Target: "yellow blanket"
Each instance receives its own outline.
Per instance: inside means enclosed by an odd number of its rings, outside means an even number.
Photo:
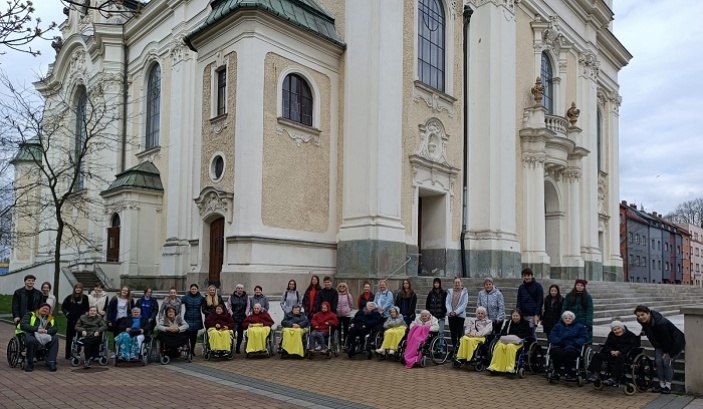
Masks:
[[[485,337],[473,337],[463,336],[460,341],[459,349],[456,357],[457,359],[470,360],[473,356],[475,350],[480,343],[485,341]]]
[[[233,334],[233,330],[225,330],[221,331],[215,328],[209,328],[207,334],[208,332],[208,338],[210,349],[214,351],[231,351],[231,335]]]
[[[505,343],[498,341],[493,352],[491,363],[488,369],[493,371],[502,372],[515,372],[515,364],[517,351],[523,346],[520,344]]]
[[[304,349],[302,340],[303,336],[306,332],[306,330],[302,328],[285,328],[281,330],[282,337],[282,341],[281,345],[282,349],[286,351],[289,355],[298,355],[302,357],[304,356]]]
[[[247,353],[267,351],[266,340],[267,336],[270,334],[271,328],[267,326],[262,326],[259,324],[257,325],[250,325],[247,330],[247,340],[246,351]]]
[[[406,326],[399,326],[387,329],[383,334],[383,340],[382,344],[379,348],[386,350],[397,350],[400,342],[405,334],[406,330]]]

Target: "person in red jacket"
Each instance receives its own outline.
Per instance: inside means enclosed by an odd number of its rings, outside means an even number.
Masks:
[[[252,314],[246,317],[242,324],[243,328],[247,331],[246,337],[247,341],[246,348],[246,353],[260,352],[264,352],[268,351],[266,342],[271,332],[271,327],[274,323],[268,312],[263,310],[261,305],[257,303],[254,305]]]
[[[216,357],[224,355],[228,357],[231,353],[232,334],[235,327],[235,323],[232,317],[224,308],[223,304],[218,304],[212,313],[208,314],[205,320],[205,327],[207,331],[209,347],[213,352]]]
[[[321,311],[313,315],[312,322],[312,330],[309,348],[310,351],[319,351],[322,353],[327,353],[326,339],[329,335],[330,327],[335,327],[339,325],[339,321],[337,316],[331,309],[330,303],[326,301],[321,304]]]

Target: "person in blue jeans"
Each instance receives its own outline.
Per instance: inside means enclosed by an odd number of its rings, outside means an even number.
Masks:
[[[684,349],[686,343],[684,333],[678,329],[675,325],[665,318],[658,312],[650,309],[645,306],[641,305],[636,307],[634,312],[638,321],[642,326],[642,334],[647,336],[649,341],[655,349],[655,363],[659,385],[653,387],[652,392],[659,392],[663,394],[671,394],[671,383],[674,375],[673,362]]]

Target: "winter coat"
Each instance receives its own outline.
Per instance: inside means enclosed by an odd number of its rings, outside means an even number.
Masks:
[[[89,306],[88,297],[85,295],[81,295],[80,301],[75,302],[71,294],[64,299],[61,308],[62,313],[66,316],[66,320],[74,323],[84,314],[88,312]]]
[[[96,307],[99,314],[103,311],[106,315],[108,308],[108,306],[110,299],[109,297],[104,291],[97,295],[94,290],[88,297],[89,301],[89,307]]]
[[[296,323],[300,328],[306,328],[310,325],[309,321],[307,317],[304,313],[300,312],[300,313],[296,315],[292,311],[286,313],[283,320],[282,319],[281,326],[284,328],[289,328],[293,327]]]
[[[194,295],[189,292],[181,298],[185,309],[183,317],[188,324],[188,331],[197,331],[203,328],[202,307],[205,298],[199,293]]]
[[[310,319],[315,312],[315,304],[317,293],[322,289],[311,288],[307,288],[304,294],[303,301],[303,305],[302,305],[304,312]]]
[[[159,309],[158,301],[155,298],[151,297],[147,300],[143,297],[136,301],[135,306],[141,310],[143,315],[148,317],[150,321],[155,322],[158,315]],[[149,315],[145,314],[145,304],[150,304],[148,309]],[[181,313],[177,310],[177,314]]]
[[[218,294],[217,297],[217,305],[212,304],[208,306],[207,301],[208,297],[206,296],[203,297],[202,310],[202,314],[206,317],[215,311],[216,307],[221,305],[223,309],[227,309],[226,308],[224,300],[222,296]]]
[[[312,329],[319,332],[328,333],[329,331],[329,326],[336,327],[339,325],[339,321],[336,315],[331,309],[329,303],[325,301],[322,305],[327,305],[328,312],[319,311],[313,315],[311,322]]]
[[[247,315],[251,315],[253,313],[253,309],[256,304],[260,304],[263,311],[269,311],[269,301],[265,295],[262,294],[258,296],[254,295],[250,297],[248,307],[246,313]]]
[[[563,305],[564,299],[561,295],[557,298],[554,298],[550,295],[545,297],[543,305],[543,313],[541,317],[544,330],[545,333],[549,333],[551,330],[561,318],[561,313]]]
[[[184,332],[189,329],[189,325],[180,315],[176,315],[172,320],[165,316],[159,318],[159,321],[155,328],[160,332],[166,332],[169,327],[176,326],[179,328],[179,332]]]
[[[343,292],[345,293],[338,292],[338,302],[336,312],[338,317],[350,317],[352,310],[354,306],[353,302],[353,298],[349,292]]]
[[[109,326],[116,324],[117,318],[118,297],[114,297],[109,301],[108,308],[107,317],[107,321]],[[131,315],[131,309],[135,307],[135,301],[131,298],[128,303],[127,310],[127,316]]]
[[[458,303],[455,309],[452,308],[452,304],[454,289],[452,288],[447,290],[446,303],[445,301],[446,309],[448,314],[454,312],[456,317],[466,318],[466,310],[469,301],[468,288],[462,288]]]
[[[480,291],[477,298],[477,307],[484,307],[487,311],[487,316],[490,321],[501,321],[505,319],[505,309],[504,298],[501,291],[495,287],[488,293],[485,289]]]
[[[575,303],[570,303],[571,295],[567,294],[564,301],[561,312],[570,311],[574,313],[577,321],[587,326],[590,330],[593,325],[593,301],[591,295],[584,291],[583,293],[576,293]],[[585,309],[582,304],[582,297],[586,294],[587,305]]]
[[[338,303],[338,293],[336,289],[332,288],[329,289],[323,288],[316,292],[315,307],[315,312],[319,312],[321,306],[323,302],[328,302],[330,305],[330,311],[334,313],[337,309]]]
[[[231,295],[226,304],[228,312],[229,312],[235,322],[241,324],[245,320],[246,316],[246,312],[249,308],[249,300],[245,291],[243,291],[241,296],[237,296],[236,291]]]
[[[608,336],[605,343],[601,349],[600,352],[609,356],[612,351],[618,351],[624,355],[636,348],[640,348],[641,344],[641,340],[640,337],[631,332],[626,328],[624,328],[624,332],[621,336],[617,336],[611,331]]]
[[[54,295],[50,293],[48,296],[44,295],[43,294],[41,303],[46,303],[50,305],[51,306],[50,311],[53,314],[55,314],[56,308],[57,302],[56,304],[56,299]]]
[[[354,327],[364,327],[369,329],[373,329],[379,327],[383,322],[383,318],[379,312],[375,309],[369,312],[367,309],[361,309],[356,313],[351,322]]]
[[[648,338],[650,342],[655,348],[660,349],[669,356],[674,357],[680,353],[684,348],[686,343],[684,333],[679,330],[675,325],[656,311],[652,310],[650,322],[642,327],[644,333]]]
[[[378,291],[375,295],[373,303],[374,302],[377,308],[382,308],[383,312],[383,318],[388,317],[390,309],[393,305],[394,301],[394,294],[389,290],[384,291]]]
[[[518,288],[516,308],[522,312],[523,316],[528,317],[536,315],[540,316],[542,312],[543,298],[544,300],[543,290],[542,286],[533,279],[533,280],[528,283],[524,282]]]
[[[370,292],[365,292],[360,295],[359,296],[357,300],[357,308],[358,310],[362,310],[366,308],[366,304],[369,302],[373,302],[374,300],[374,294]]]
[[[29,334],[33,334],[39,329],[41,321],[40,322],[39,315],[34,311],[30,311],[25,314],[20,321],[18,325],[19,329],[23,332]],[[50,314],[46,316],[46,326],[43,328],[47,330],[47,334],[52,336],[56,335],[58,331],[58,327],[56,325],[54,317]]]
[[[531,330],[528,320],[522,319],[517,323],[513,322],[512,319],[507,319],[504,323],[501,330],[500,335],[515,335],[520,338],[523,339],[530,337],[532,337],[532,328]]]
[[[421,315],[418,315],[414,321],[410,324],[410,328],[412,328],[416,326],[424,326],[429,325],[430,327],[430,332],[438,332],[439,330],[439,322],[437,318],[433,316],[430,316],[430,320],[426,322],[422,321]]]
[[[446,317],[447,311],[446,303],[447,293],[446,291],[440,288],[437,292],[434,289],[429,292],[426,301],[426,308],[432,315],[438,319],[443,319]]]
[[[391,317],[389,312],[389,316],[382,325],[386,329],[402,326],[405,327],[407,326],[404,320],[402,315],[400,314],[399,309],[398,307],[391,307],[391,311],[395,310],[397,314],[395,319]]]
[[[268,312],[264,311],[257,314],[252,314],[246,317],[242,324],[243,328],[246,329],[253,324],[261,324],[264,326],[272,327],[274,323]]]
[[[414,318],[416,314],[417,302],[417,294],[413,291],[407,296],[401,291],[399,291],[395,298],[395,306],[399,308],[400,314],[403,317],[407,317]]]
[[[120,333],[125,332],[127,328],[131,328],[133,321],[133,316],[128,316],[118,320],[116,325]],[[144,330],[142,334],[146,335],[150,334],[153,328],[153,326],[149,321],[147,317],[142,316],[140,319],[140,325],[139,329]],[[136,335],[136,331],[134,334],[130,333],[130,335]]]
[[[205,325],[206,329],[215,328],[218,323],[222,327],[226,327],[230,330],[234,329],[236,325],[232,317],[228,312],[224,311],[224,312],[220,314],[214,313],[209,314],[205,319]]]
[[[586,327],[581,323],[576,320],[569,325],[567,325],[562,321],[558,322],[551,331],[549,337],[549,341],[553,346],[566,349],[571,349],[580,351],[582,346],[590,340],[590,336]]]
[[[28,296],[32,298],[32,308],[28,310],[27,307],[27,299],[28,295],[25,286],[13,292],[12,303],[12,312],[13,318],[24,318],[27,312],[32,312],[38,309],[42,302],[43,295],[41,291],[35,288],[30,291]]]
[[[281,308],[284,313],[287,313],[291,311],[293,306],[301,304],[301,298],[297,290],[287,290],[282,294],[280,302]]]
[[[493,328],[492,321],[487,318],[480,320],[477,318],[470,318],[465,328],[465,335],[470,336],[481,337],[485,337],[491,333]]]
[[[182,298],[177,297],[173,299],[168,295],[161,304],[161,307],[159,311],[159,315],[163,316],[165,314],[165,310],[169,307],[175,308],[177,316],[181,314],[182,304]]]
[[[101,333],[107,330],[107,325],[103,317],[98,314],[94,317],[90,317],[87,313],[81,316],[76,323],[75,327],[75,331],[80,334],[84,331],[90,336],[96,332],[100,332]]]

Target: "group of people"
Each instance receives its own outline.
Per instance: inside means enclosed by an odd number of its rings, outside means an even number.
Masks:
[[[332,278],[313,276],[301,297],[295,280],[290,280],[279,303],[285,315],[281,323],[282,349],[287,354],[304,356],[305,352],[326,352],[331,331],[339,330],[343,346],[353,356],[358,339],[381,327],[384,331],[383,344],[377,346],[375,353],[393,355],[404,337],[411,355],[430,332],[444,333],[445,319],[449,326],[455,358],[470,360],[479,344],[491,333],[500,335],[488,370],[514,371],[516,352],[524,340],[534,336],[535,328],[541,323],[550,343],[556,378],[563,377],[567,380],[575,376],[572,365],[584,345],[591,342],[593,331],[593,299],[586,290],[587,280],[577,279],[570,293],[562,297],[558,285],[550,285],[546,298],[531,269],[527,268],[521,272],[523,281],[518,289],[516,306],[507,318],[504,297],[491,278],[486,278],[476,300],[476,317],[466,320],[469,293],[458,277],[453,280],[451,288],[444,290],[440,278],[434,278],[432,290],[426,295],[425,309],[417,316],[417,296],[409,279],[403,280],[401,288],[395,295],[384,280],[375,294],[369,282],[364,283],[362,293],[354,300],[346,283],[342,282],[333,288]],[[84,294],[82,285],[78,283],[60,306],[67,320],[67,340],[76,337],[85,348],[85,367],[97,357],[99,344],[105,331],[112,331],[120,354],[114,358],[128,360],[137,357],[145,337],[156,327],[167,354],[175,354],[183,344],[192,350],[199,332],[205,328],[211,350],[221,354],[240,353],[244,330],[248,330],[247,352],[262,350],[274,323],[268,312],[269,302],[261,286],[255,286],[253,296],[248,296],[242,284],[238,284],[226,303],[215,286],[209,286],[203,297],[197,284],[191,284],[187,293],[180,297],[174,287],[160,305],[152,296],[153,290],[148,287],[136,301],[129,287],[123,286],[115,297],[110,300],[99,282],[89,296]],[[24,286],[13,293],[12,313],[19,332],[26,333],[28,370],[33,370],[33,354],[38,345],[44,346],[46,365],[55,371],[58,345],[54,315],[56,300],[51,294],[51,283],[43,283],[41,291],[34,288],[35,276],[27,275]],[[656,391],[670,393],[673,374],[672,363],[685,347],[684,334],[659,313],[640,305],[634,313],[655,350],[655,361],[660,384]],[[627,352],[639,346],[639,337],[628,330],[622,322],[615,320],[606,342],[591,362],[589,380],[598,379],[602,362],[611,362],[611,378],[603,380],[604,384],[618,384]],[[65,357],[70,359],[72,343],[66,342]],[[305,346],[301,340],[307,333],[310,341]]]

